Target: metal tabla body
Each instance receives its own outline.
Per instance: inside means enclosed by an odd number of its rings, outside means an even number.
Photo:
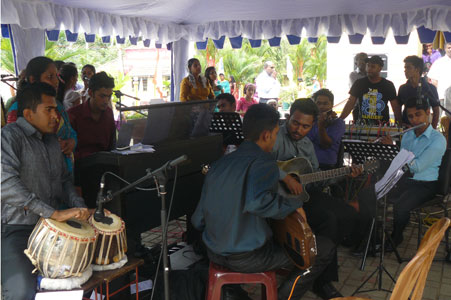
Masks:
[[[65,278],[75,276],[81,276],[83,272],[91,263],[94,253],[97,234],[95,230],[86,222],[73,219],[61,222],[50,219],[41,218],[35,227],[29,238],[28,247],[24,252],[28,257],[36,268],[40,271],[43,276],[49,278]]]
[[[114,221],[110,224],[99,222],[97,222],[92,215],[88,221],[95,229],[99,234],[94,256],[93,260],[93,264],[100,265],[107,265],[119,262],[124,257],[127,250],[127,246],[125,224],[123,220],[118,216],[113,214],[106,216],[110,218]]]

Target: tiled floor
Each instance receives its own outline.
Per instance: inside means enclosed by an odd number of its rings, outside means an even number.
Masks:
[[[361,259],[351,256],[348,248],[340,246],[338,250],[339,270],[339,282],[334,283],[337,289],[345,296],[350,296],[378,266],[379,262],[379,256],[375,257],[369,256],[364,271],[360,271]],[[427,300],[447,300],[451,299],[451,264],[446,262],[433,262],[427,278],[427,282],[422,299]],[[398,249],[402,258],[410,258],[415,254],[417,247],[417,227],[411,224],[405,231],[405,239]],[[396,279],[407,263],[398,264],[394,253],[386,253],[384,260],[384,266],[392,276]],[[185,227],[185,219],[177,222],[174,221],[170,223],[169,227],[168,244],[180,241],[182,231]],[[161,232],[154,231],[150,231],[142,234],[143,241],[146,246],[150,247],[161,241]],[[365,297],[375,300],[390,299],[390,293],[378,291],[360,293],[355,296]],[[382,279],[382,288],[392,290],[394,285],[388,276],[383,272]],[[374,275],[363,288],[365,290],[377,288],[378,282]],[[437,250],[436,258],[444,258],[446,253],[444,243]],[[252,298],[259,299],[258,294],[260,289],[249,287],[248,289]],[[320,299],[314,294],[309,292],[301,299],[306,300],[313,300]]]

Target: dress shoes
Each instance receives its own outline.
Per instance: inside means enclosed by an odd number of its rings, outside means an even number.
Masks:
[[[313,291],[316,295],[325,300],[339,297],[343,297],[343,295],[333,286],[331,282],[327,282],[327,283],[318,284],[314,283]]]

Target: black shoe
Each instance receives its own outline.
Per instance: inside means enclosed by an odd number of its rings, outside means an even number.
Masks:
[[[247,292],[242,289],[240,285],[233,284],[235,285],[226,285],[222,287],[222,295],[221,300],[253,300],[248,296]]]
[[[325,300],[334,298],[343,297],[343,295],[333,286],[331,282],[327,282],[329,283],[320,284],[322,285],[315,284],[313,288],[313,291],[316,295]]]

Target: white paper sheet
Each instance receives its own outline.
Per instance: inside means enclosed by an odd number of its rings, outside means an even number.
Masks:
[[[415,157],[413,153],[405,149],[401,149],[401,150],[396,156],[393,160],[388,169],[382,178],[375,185],[375,191],[378,199],[379,199],[386,195],[394,186],[397,183],[404,173],[402,169],[403,166],[411,162]]]

